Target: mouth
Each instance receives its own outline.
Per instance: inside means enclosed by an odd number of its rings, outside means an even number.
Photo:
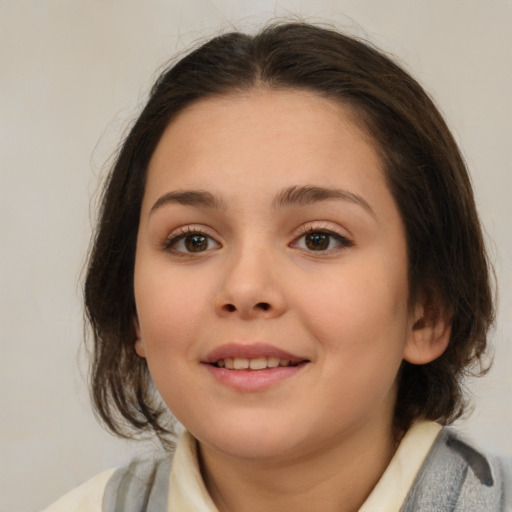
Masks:
[[[224,345],[218,347],[209,353],[203,362],[217,368],[222,368],[230,370],[249,370],[258,371],[282,367],[291,367],[310,361],[305,358],[268,344],[260,343],[244,344],[233,343]]]
[[[219,346],[211,352],[202,362],[214,379],[222,385],[240,392],[258,392],[273,388],[281,383],[303,372],[308,366],[311,361],[307,358],[286,351],[277,347],[263,343],[242,344],[236,343]]]

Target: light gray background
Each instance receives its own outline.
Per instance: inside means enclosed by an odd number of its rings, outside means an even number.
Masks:
[[[482,219],[490,238],[500,286],[499,324],[493,336],[497,361],[490,375],[472,386],[476,399],[476,412],[459,427],[487,449],[512,456],[511,368],[512,358],[512,246],[510,225],[512,217],[512,101],[512,2],[500,0],[345,0],[269,1],[263,0],[111,1],[17,1],[0,1],[0,229],[2,246],[0,264],[0,512],[25,512],[37,510],[97,472],[127,461],[140,447],[113,438],[97,427],[88,402],[82,341],[82,315],[79,278],[90,235],[89,201],[121,134],[140,107],[158,68],[174,54],[197,40],[232,27],[250,31],[271,17],[301,15],[310,21],[330,21],[352,33],[366,37],[394,55],[427,87],[439,104],[462,147],[472,173]]]

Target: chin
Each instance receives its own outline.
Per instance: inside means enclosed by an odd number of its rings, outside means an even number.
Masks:
[[[300,443],[300,434],[295,426],[278,425],[274,422],[270,423],[259,421],[247,421],[245,422],[235,422],[228,425],[220,425],[216,428],[209,429],[203,437],[202,432],[193,433],[200,443],[204,444],[217,451],[233,457],[251,459],[268,459],[278,457],[284,457],[295,452]],[[293,438],[289,435],[293,431]]]

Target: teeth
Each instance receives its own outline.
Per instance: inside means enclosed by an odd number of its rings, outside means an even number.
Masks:
[[[273,368],[279,366],[280,360],[279,358],[275,357],[269,357],[267,361],[267,365],[269,368]]]
[[[279,366],[287,367],[288,366],[294,366],[289,360],[276,357],[261,357],[250,359],[242,358],[231,358],[221,359],[216,362],[215,366],[232,370],[244,370],[248,369],[255,370],[262,370],[268,368],[275,368]]]
[[[267,367],[267,359],[263,357],[261,358],[251,359],[249,362],[249,367],[253,370],[259,370],[263,369]]]
[[[248,359],[238,358],[234,358],[234,363],[233,363],[235,371],[236,370],[248,369],[249,367],[249,361]]]

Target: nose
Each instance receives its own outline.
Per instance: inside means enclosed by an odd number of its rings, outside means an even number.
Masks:
[[[281,316],[286,310],[286,304],[283,277],[280,273],[277,261],[270,253],[263,250],[248,250],[236,254],[224,263],[225,267],[221,277],[219,288],[215,301],[215,308],[217,315],[225,317],[238,317],[245,320],[260,318],[275,318]]]

